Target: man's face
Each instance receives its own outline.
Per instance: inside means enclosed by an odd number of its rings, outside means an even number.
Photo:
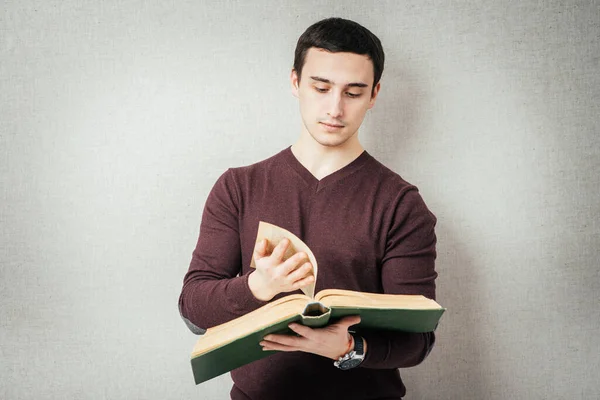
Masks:
[[[303,134],[307,133],[316,141],[323,146],[332,147],[341,146],[350,139],[356,139],[356,134],[368,109],[373,108],[379,89],[379,83],[371,95],[374,77],[373,62],[365,55],[360,55],[352,53],[331,53],[321,49],[311,48],[307,53],[302,71],[302,76],[299,82],[296,71],[292,71],[291,80],[293,94],[299,99],[301,116],[303,121]]]

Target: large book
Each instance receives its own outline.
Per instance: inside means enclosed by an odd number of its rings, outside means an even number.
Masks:
[[[421,333],[419,332],[434,332],[445,309],[433,300],[419,295],[402,295],[380,294],[334,289],[327,289],[314,294],[318,268],[314,255],[307,245],[292,233],[282,228],[260,221],[256,243],[266,238],[273,247],[286,237],[291,242],[284,256],[284,260],[301,251],[306,253],[312,265],[315,278],[312,284],[302,289],[305,294],[291,294],[273,301],[247,314],[223,324],[210,328],[197,340],[191,355],[191,363],[195,382],[198,384],[274,353],[273,351],[264,351],[259,343],[267,335],[272,333],[285,334],[294,334],[287,326],[294,321],[310,327],[321,327],[348,315],[360,315],[362,321],[351,329],[359,329],[364,328]]]

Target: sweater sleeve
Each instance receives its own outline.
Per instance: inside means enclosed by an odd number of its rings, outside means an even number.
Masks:
[[[384,293],[393,294],[417,294],[435,300],[435,281],[437,274],[435,270],[436,246],[435,224],[437,219],[427,208],[416,188],[413,187],[400,196],[387,238],[386,249],[382,262],[381,276]],[[367,343],[367,352],[361,366],[365,368],[386,369],[411,367],[419,364],[427,357],[435,342],[434,332],[424,333],[410,333],[367,330],[361,332]]]
[[[219,178],[207,198],[202,216],[199,236],[188,271],[184,278],[182,290],[179,299],[179,311],[187,326],[196,334],[202,334],[209,328],[237,318],[266,304],[253,296],[248,285],[248,274],[239,276],[242,272],[238,209],[239,199],[232,170],[230,169]]]

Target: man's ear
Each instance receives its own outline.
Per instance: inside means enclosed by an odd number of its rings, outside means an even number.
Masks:
[[[290,79],[292,94],[297,98],[299,97],[298,90],[299,84],[299,80],[298,75],[295,69],[292,69]]]
[[[376,99],[379,93],[380,89],[380,83],[379,81],[372,92],[372,95],[370,101],[368,109],[370,109],[375,105]]]

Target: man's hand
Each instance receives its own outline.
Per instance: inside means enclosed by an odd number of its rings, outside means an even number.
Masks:
[[[344,355],[351,349],[352,337],[348,331],[348,327],[360,323],[360,316],[347,316],[335,323],[322,328],[313,329],[299,324],[293,323],[288,326],[299,336],[270,334],[266,336],[260,343],[264,350],[293,351],[301,351],[320,355],[335,360]]]
[[[313,269],[312,265],[308,260],[306,253],[300,252],[296,253],[285,261],[283,261],[283,257],[290,243],[288,239],[283,239],[273,250],[270,255],[268,241],[264,239],[256,245],[253,256],[257,269],[250,274],[248,282],[251,291],[256,298],[263,301],[270,301],[276,294],[294,291],[313,283],[315,278],[312,274]]]

